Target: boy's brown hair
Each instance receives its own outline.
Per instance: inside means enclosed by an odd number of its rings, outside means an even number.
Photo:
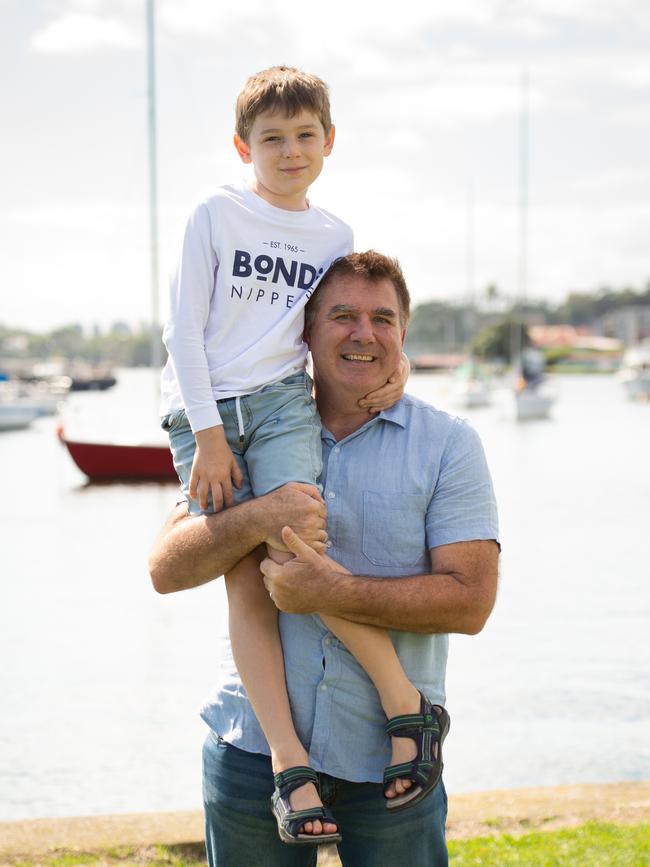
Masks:
[[[332,126],[330,111],[328,86],[318,77],[295,68],[284,66],[275,66],[257,73],[249,77],[237,99],[236,108],[236,132],[244,142],[248,142],[252,126],[256,117],[263,112],[281,112],[292,118],[302,110],[310,111],[319,118],[327,136]]]

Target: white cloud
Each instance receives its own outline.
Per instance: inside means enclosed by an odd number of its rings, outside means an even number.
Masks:
[[[83,53],[103,48],[133,49],[139,47],[140,41],[124,22],[113,18],[99,17],[86,12],[70,11],[49,23],[32,37],[31,48],[37,52],[58,54]]]
[[[650,171],[637,169],[623,168],[617,168],[594,175],[588,175],[578,180],[575,184],[575,189],[590,192],[616,192],[622,189],[643,189],[650,186]]]

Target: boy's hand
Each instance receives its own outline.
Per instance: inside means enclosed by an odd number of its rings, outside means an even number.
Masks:
[[[406,383],[410,374],[410,364],[406,355],[402,353],[400,363],[398,368],[389,378],[386,384],[382,386],[378,389],[370,393],[358,401],[358,405],[362,408],[367,409],[370,414],[377,413],[394,405],[403,395]]]
[[[211,492],[214,512],[233,505],[232,484],[239,488],[242,482],[242,474],[225,437],[223,426],[219,425],[199,431],[196,435],[196,449],[190,477],[189,492],[191,498],[198,500],[201,509],[206,510],[208,506],[208,496]]]
[[[264,510],[265,519],[268,525],[268,534],[265,541],[271,547],[281,551],[288,551],[280,534],[284,526],[289,524],[300,538],[318,554],[323,554],[326,548],[327,538],[326,525],[327,511],[323,498],[315,486],[302,483],[288,483],[261,498],[265,501]]]

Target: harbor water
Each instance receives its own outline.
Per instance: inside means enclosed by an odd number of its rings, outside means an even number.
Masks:
[[[650,560],[647,541],[650,522],[650,405],[627,403],[618,380],[604,375],[554,378],[557,400],[550,420],[518,423],[501,420],[495,407],[458,411],[451,408],[448,377],[414,373],[408,391],[470,419],[482,437],[498,495],[503,545],[499,594],[494,613],[480,636],[452,636],[447,685],[452,727],[445,748],[445,780],[449,792],[650,778],[650,643],[647,638],[650,603]],[[5,479],[1,510],[0,702],[0,820],[39,817],[199,808],[201,803],[200,756],[205,729],[197,714],[202,699],[211,690],[227,611],[222,580],[171,596],[158,596],[151,588],[146,567],[148,549],[178,495],[174,483],[89,485],[55,437],[56,419],[42,418],[26,430],[0,434],[0,455]],[[132,432],[155,416],[155,385],[150,371],[120,371],[118,386],[108,392],[72,395],[68,412],[70,426],[94,425],[109,437]]]

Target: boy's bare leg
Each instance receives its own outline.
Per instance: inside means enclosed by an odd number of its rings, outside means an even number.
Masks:
[[[285,679],[284,662],[277,621],[278,613],[264,586],[259,568],[259,558],[252,554],[242,560],[225,576],[229,607],[229,628],[234,660],[256,716],[271,748],[274,774],[294,765],[308,765],[308,756],[295,731],[291,715]],[[290,799],[292,808],[298,810],[322,805],[315,787],[310,782],[291,793]],[[337,829],[332,823],[306,822],[303,830],[308,834],[335,833]],[[293,555],[276,552],[286,559]]]
[[[333,616],[320,615],[324,624],[346,647],[366,672],[376,688],[384,711],[389,719],[398,715],[420,712],[420,693],[406,675],[387,631],[378,627],[357,623]],[[391,765],[413,760],[417,754],[415,742],[410,738],[391,737],[392,749]],[[397,779],[388,786],[387,793],[403,794],[413,783],[409,780]],[[293,554],[268,547],[269,557],[279,564],[291,558]],[[327,557],[333,569],[345,573],[349,570]]]
[[[320,615],[324,624],[342,642],[363,668],[377,689],[382,707],[388,718],[409,713],[418,713],[420,709],[420,693],[406,675],[387,631],[378,627],[357,623],[333,616]],[[413,760],[417,753],[415,742],[410,738],[391,737],[392,749],[391,765]],[[411,781],[398,779],[388,786],[387,793],[402,794],[413,785]],[[330,559],[332,567],[341,572],[348,573],[347,569]]]

